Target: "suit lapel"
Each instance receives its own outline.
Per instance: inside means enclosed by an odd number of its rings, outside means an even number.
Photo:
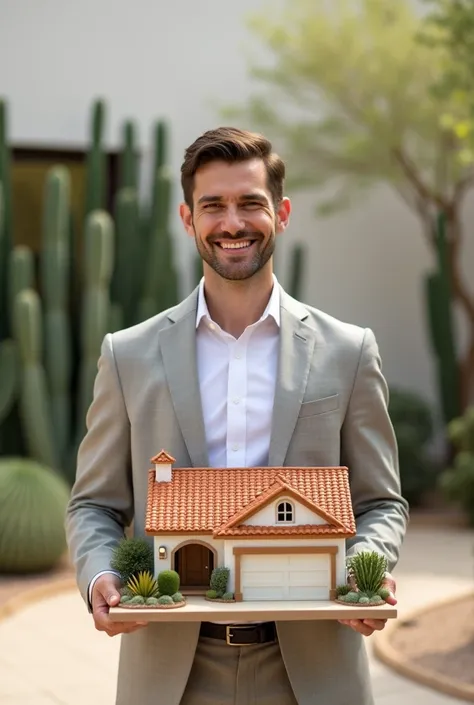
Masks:
[[[271,438],[268,465],[279,467],[284,465],[286,455],[293,433],[304,396],[313,353],[317,337],[317,331],[304,322],[308,315],[304,306],[290,297],[281,288],[281,321],[278,372],[275,393]]]
[[[197,289],[168,316],[173,324],[160,332],[160,345],[164,368],[175,412],[193,467],[208,467],[209,463],[202,408],[197,366],[196,347],[196,322]]]

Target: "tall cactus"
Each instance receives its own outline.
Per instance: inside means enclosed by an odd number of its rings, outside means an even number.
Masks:
[[[302,299],[302,290],[304,278],[304,266],[305,250],[302,244],[297,243],[293,247],[291,253],[289,280],[289,292],[292,297],[298,300]]]
[[[10,339],[6,339],[0,343],[0,425],[7,418],[14,406],[17,396],[17,392],[19,384],[19,365],[17,351],[17,347],[14,341]]]
[[[139,216],[139,209],[138,198],[136,190],[131,188],[124,188],[118,192],[115,203],[115,226],[116,232],[115,243],[115,265],[111,285],[111,297],[114,307],[120,307],[120,317],[114,325],[116,327],[120,319],[125,326],[131,326],[134,322],[135,306],[141,280],[139,253],[140,247]]]
[[[5,100],[0,100],[0,341],[9,335],[9,321],[7,283],[7,271],[10,254],[13,247],[12,212],[11,189],[10,156],[7,137],[7,106]]]
[[[59,469],[58,457],[54,441],[45,369],[42,363],[42,313],[39,295],[32,289],[25,289],[16,296],[14,311],[13,327],[19,350],[22,363],[22,374],[20,398],[20,414],[22,421],[22,427],[30,457],[54,469]]]
[[[136,131],[135,124],[131,121],[126,121],[123,126],[123,143],[120,158],[120,185],[121,189],[126,188],[130,188],[138,191],[138,159],[136,141]]]
[[[51,401],[51,410],[56,444],[61,461],[65,460],[70,434],[71,419],[70,386],[72,363],[72,346],[69,320],[70,246],[69,217],[70,183],[69,172],[64,167],[56,166],[48,172],[45,186],[42,248],[40,255],[40,270],[44,307],[45,365]]]
[[[171,185],[171,178],[167,167],[161,167],[155,177],[155,189],[150,226],[149,246],[144,279],[142,296],[139,307],[139,317],[141,321],[153,316],[170,305],[171,296],[170,285],[173,285],[172,278],[176,276],[175,272],[169,232],[169,220]]]
[[[8,270],[8,306],[10,314],[10,319],[13,320],[15,300],[17,296],[23,289],[34,288],[35,284],[34,258],[32,250],[29,247],[18,245],[11,252]]]
[[[93,210],[105,208],[106,202],[106,157],[103,148],[103,138],[106,110],[104,101],[98,100],[92,105],[91,120],[91,130],[89,150],[87,155],[86,176],[85,215],[86,219]]]
[[[114,264],[114,230],[113,221],[107,213],[102,211],[96,211],[90,214],[86,224],[84,258],[84,287],[82,303],[81,338],[81,357],[78,396],[78,428],[76,442],[79,443],[85,430],[85,418],[93,396],[93,389],[97,368],[97,364],[103,339],[109,330],[110,316],[110,301],[109,290]]]
[[[459,371],[453,322],[451,284],[448,246],[446,232],[446,221],[444,213],[440,213],[437,220],[436,237],[437,259],[438,270],[428,275],[425,281],[425,292],[427,307],[429,332],[431,337],[431,344],[436,361],[438,376],[439,393],[444,419],[446,423],[459,416],[461,412]]]

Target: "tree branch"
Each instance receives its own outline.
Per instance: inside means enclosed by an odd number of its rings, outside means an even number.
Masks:
[[[413,164],[403,152],[402,148],[398,147],[392,150],[392,152],[395,158],[400,165],[404,174],[414,186],[420,198],[423,202],[427,201],[431,201],[437,204],[440,208],[445,209],[449,203],[440,195],[430,190],[422,180]]]

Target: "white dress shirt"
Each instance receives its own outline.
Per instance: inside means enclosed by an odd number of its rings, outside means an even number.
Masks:
[[[223,330],[210,317],[204,293],[204,278],[199,285],[196,325],[197,357],[198,373],[208,454],[211,467],[236,467],[267,466],[268,460],[278,359],[280,316],[280,291],[277,279],[273,274],[273,289],[265,311],[259,320],[246,328],[238,340]],[[100,575],[116,571],[104,570],[94,576],[89,587],[89,602],[91,599],[93,586]]]
[[[212,467],[236,467],[267,466],[268,460],[278,356],[280,314],[279,285],[274,276],[274,286],[267,306],[260,320],[246,328],[238,339],[222,330],[210,317],[204,294],[204,279],[200,283],[196,325],[197,329],[197,364],[209,461]]]

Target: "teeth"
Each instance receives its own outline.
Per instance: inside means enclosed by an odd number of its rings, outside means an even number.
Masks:
[[[239,249],[247,247],[252,243],[249,241],[242,241],[244,242],[234,243],[220,243],[221,247],[224,249]]]

